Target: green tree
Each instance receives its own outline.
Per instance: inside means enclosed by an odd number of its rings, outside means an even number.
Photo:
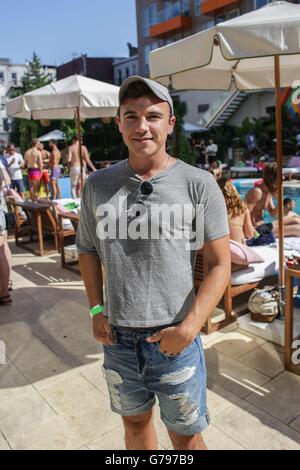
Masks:
[[[14,98],[21,95],[49,84],[52,80],[51,74],[45,74],[40,59],[34,51],[32,60],[28,63],[26,72],[22,80],[22,86],[12,90],[9,97]],[[11,141],[20,146],[23,152],[30,146],[31,140],[39,135],[42,131],[42,127],[38,121],[19,119],[14,119],[10,136]]]
[[[184,133],[184,117],[187,112],[187,108],[186,103],[181,101],[180,102],[180,98],[174,99],[174,111],[176,118],[176,123],[172,141],[171,149],[171,153],[177,158],[179,158],[192,165],[194,165],[196,161],[197,155],[195,151],[193,150]]]

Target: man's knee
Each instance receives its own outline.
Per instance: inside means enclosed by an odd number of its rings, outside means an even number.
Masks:
[[[124,425],[127,430],[135,430],[142,429],[146,426],[148,425],[152,418],[152,410],[150,410],[150,411],[141,415],[135,416],[123,417],[123,419]]]

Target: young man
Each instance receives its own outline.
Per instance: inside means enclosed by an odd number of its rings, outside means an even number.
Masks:
[[[61,172],[59,164],[60,164],[61,154],[57,146],[57,142],[53,140],[49,141],[49,146],[51,151],[49,161],[49,167],[51,171],[50,176],[50,180],[52,191],[52,200],[61,199],[61,192],[59,184],[59,180]]]
[[[40,142],[38,148],[42,154],[43,168],[41,179],[40,183],[43,184],[45,193],[46,194],[46,198],[49,199],[50,190],[49,186],[50,180],[49,172],[49,168],[50,152],[49,152],[44,148],[44,144]]]
[[[81,270],[90,303],[94,337],[104,345],[104,369],[110,395],[112,410],[123,417],[127,449],[157,449],[157,439],[153,424],[152,412],[156,396],[159,402],[162,419],[166,426],[175,449],[206,449],[200,433],[208,426],[209,418],[206,403],[206,372],[204,354],[199,333],[224,291],[230,275],[230,260],[227,216],[224,199],[215,181],[209,173],[193,167],[167,154],[166,143],[168,135],[172,134],[175,123],[172,100],[166,88],[150,80],[134,76],[125,80],[120,90],[119,128],[129,152],[129,159],[96,173],[89,178],[84,188],[77,240]],[[204,238],[204,256],[208,269],[206,277],[195,298],[193,274],[196,251],[201,243]],[[106,300],[104,307],[101,264],[104,268]],[[195,234],[198,241],[194,246],[192,241]]]
[[[81,172],[80,157],[79,140],[77,136],[75,136],[72,141],[72,145],[69,147],[68,154],[68,163],[70,163],[71,167],[70,171],[71,187],[72,198],[75,199],[81,197]],[[86,146],[82,145],[82,155],[84,168],[83,169],[83,177],[85,180],[85,169],[87,164],[93,171],[97,171],[90,159],[88,150]]]
[[[11,181],[11,187],[18,192],[23,200],[24,200],[23,178],[22,171],[24,167],[24,161],[22,155],[16,152],[14,144],[10,144],[8,147],[8,156],[6,157],[8,164],[8,171]]]
[[[39,195],[40,183],[42,171],[43,170],[42,155],[41,151],[39,149],[39,140],[35,138],[32,141],[32,145],[31,149],[27,150],[24,157],[24,162],[28,169],[29,190],[30,190],[31,199],[34,203],[38,199]]]

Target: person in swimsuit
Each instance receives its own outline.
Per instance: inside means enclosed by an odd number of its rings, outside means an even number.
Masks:
[[[240,196],[237,190],[231,181],[223,178],[218,182],[224,196],[228,214],[230,234],[230,239],[238,242],[244,244],[246,243],[246,239],[252,239],[255,235],[256,232],[251,221],[250,213],[245,202],[242,201]]]
[[[39,195],[40,184],[41,176],[43,168],[42,155],[41,151],[39,149],[39,145],[40,143],[38,139],[33,139],[31,149],[27,150],[24,157],[24,163],[28,170],[29,187],[31,199],[34,203],[38,199]]]
[[[278,217],[278,206],[274,205],[273,197],[277,198],[277,163],[271,163],[265,167],[263,174],[263,181],[247,193],[246,198],[247,205],[250,212],[252,222],[255,227],[258,227],[264,224],[264,212],[266,209],[273,218]],[[297,237],[300,236],[300,225],[294,221],[283,218],[284,230],[284,236],[293,236]],[[273,220],[273,234],[277,237],[279,231],[278,220]]]
[[[44,144],[43,143],[39,143],[38,149],[41,151],[42,155],[43,165],[43,169],[41,177],[41,186],[43,183],[45,194],[46,192],[46,198],[49,199],[50,188],[49,187],[50,180],[49,173],[49,166],[50,152],[49,152],[44,148]]]
[[[61,192],[59,184],[59,180],[61,172],[59,165],[61,157],[61,154],[57,146],[57,142],[53,140],[52,139],[49,143],[50,150],[51,150],[49,162],[49,167],[51,171],[50,175],[50,179],[52,192],[52,200],[61,199]]]
[[[72,141],[72,145],[69,147],[68,154],[68,161],[71,165],[70,175],[71,181],[71,186],[72,198],[75,199],[80,197],[82,188],[81,187],[81,170],[80,159],[79,140],[77,136],[75,136]],[[91,161],[89,155],[89,153],[86,146],[82,145],[82,155],[84,166],[88,165],[94,172],[97,170]],[[85,180],[85,167],[83,170],[83,177]]]

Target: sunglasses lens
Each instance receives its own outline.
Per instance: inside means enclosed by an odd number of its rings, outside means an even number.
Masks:
[[[142,183],[140,189],[141,194],[149,196],[148,195],[152,194],[153,190],[153,187],[151,183],[146,181],[147,182]]]

